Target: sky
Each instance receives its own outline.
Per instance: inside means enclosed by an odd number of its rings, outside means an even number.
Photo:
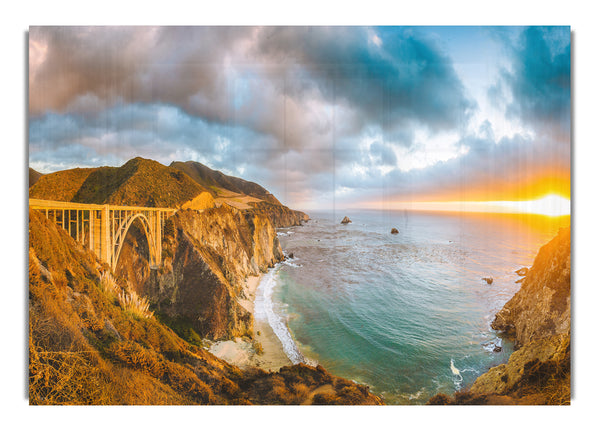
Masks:
[[[392,209],[421,202],[510,201],[532,200],[552,192],[570,198],[571,134],[571,36],[570,27],[29,27],[29,165],[43,174],[76,167],[119,166],[137,155],[164,163],[192,160],[263,185],[289,207],[307,210],[352,207]]]

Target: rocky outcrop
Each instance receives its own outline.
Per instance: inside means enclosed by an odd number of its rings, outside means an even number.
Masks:
[[[521,396],[526,394],[530,395],[534,393],[527,386],[535,376],[538,380],[546,377],[540,371],[553,373],[560,372],[567,372],[570,358],[570,334],[561,334],[545,338],[535,340],[515,352],[511,355],[507,364],[502,364],[491,369],[486,373],[478,378],[470,389],[471,394],[475,396],[489,394]]]
[[[168,220],[163,241],[163,267],[157,272],[151,272],[148,268],[145,240],[141,232],[129,235],[117,267],[117,275],[135,284],[134,289],[155,304],[158,312],[169,319],[191,327],[199,336],[214,339],[225,339],[252,334],[253,318],[237,301],[243,294],[243,286],[247,277],[263,272],[284,258],[274,227],[265,216],[241,211],[223,204],[223,206],[199,212],[194,210],[181,210]]]
[[[352,222],[346,215],[341,222],[341,224],[345,224],[352,223]]]
[[[518,270],[515,271],[516,274],[522,277],[526,275],[529,269],[527,267],[523,267]]]
[[[571,266],[570,251],[570,229],[562,229],[556,237],[541,248],[531,268],[528,272],[522,284],[521,288],[496,316],[492,324],[492,328],[503,332],[509,336],[514,337],[517,348],[525,345],[533,340],[560,334],[564,334],[570,332],[570,270]]]
[[[391,234],[398,234],[399,232],[397,228],[392,228],[391,230]]]
[[[570,347],[570,228],[560,230],[557,236],[540,249],[532,267],[527,271],[516,271],[526,274],[521,288],[496,316],[492,324],[493,329],[502,331],[504,335],[514,340],[516,350],[510,357],[508,363],[497,366],[480,376],[468,390],[455,393],[453,398],[441,393],[430,399],[429,404],[570,404],[570,370],[571,366]]]
[[[253,202],[249,204],[254,208],[251,212],[266,216],[273,224],[276,228],[292,226],[299,226],[303,223],[309,221],[309,216],[301,211],[292,210],[283,205],[277,205],[264,201],[259,202]]]

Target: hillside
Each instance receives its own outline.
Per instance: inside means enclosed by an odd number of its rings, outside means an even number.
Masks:
[[[497,366],[480,376],[468,390],[455,394],[453,399],[440,393],[430,400],[431,404],[570,404],[571,346],[571,310],[570,303],[571,285],[570,281],[571,253],[570,228],[560,230],[557,236],[541,248],[525,278],[520,289],[496,316],[492,324],[493,328],[503,332],[506,337],[514,340],[516,350],[510,357],[508,363]]]
[[[226,204],[241,210],[251,211],[268,217],[275,227],[283,227],[300,225],[309,219],[308,215],[300,211],[292,210],[278,201],[276,197],[260,185],[236,177],[225,175],[219,171],[213,170],[198,162],[190,161],[186,162],[173,162],[170,166],[180,170],[202,186],[211,191],[217,205]]]
[[[29,211],[29,404],[332,404],[381,404],[380,399],[370,394],[367,387],[333,376],[322,368],[303,365],[284,367],[277,372],[267,372],[256,368],[240,369],[217,358],[200,346],[186,342],[158,320],[148,309],[146,300],[137,296],[126,284],[117,283],[107,267],[86,249],[36,211]]]
[[[177,207],[193,199],[201,193],[208,191],[180,171],[163,165],[152,160],[137,157],[129,161],[120,167],[106,167],[83,169],[76,169],[61,171],[43,176],[29,191],[30,198],[69,201],[84,203],[161,207]]]
[[[79,168],[61,171],[41,176],[29,189],[29,198],[86,203],[197,209],[202,210],[225,204],[238,209],[264,215],[269,218],[275,227],[298,225],[308,220],[308,216],[300,211],[292,210],[282,204],[269,192],[260,185],[238,178],[225,175],[196,162],[174,162],[168,167],[152,160],[136,157],[119,167]]]
[[[224,189],[232,192],[257,198],[271,203],[277,205],[282,205],[271,193],[258,184],[235,177],[226,175],[219,171],[213,170],[202,164],[194,161],[180,162],[176,161],[171,163],[170,167],[180,170],[188,175],[199,184],[213,191],[215,197],[219,195],[218,189]]]
[[[98,169],[104,168],[77,168],[61,171],[42,176],[35,184],[29,187],[29,197],[41,199],[63,201],[72,201],[79,190],[92,172]]]
[[[36,183],[36,182],[44,175],[31,168],[29,168],[29,177],[28,181],[29,187],[30,187]]]

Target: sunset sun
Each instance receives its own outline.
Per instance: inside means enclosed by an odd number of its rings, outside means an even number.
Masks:
[[[501,206],[518,213],[538,214],[548,216],[562,216],[570,214],[570,200],[556,194],[548,194],[541,198],[535,200],[521,201],[509,201],[495,202],[495,204]]]

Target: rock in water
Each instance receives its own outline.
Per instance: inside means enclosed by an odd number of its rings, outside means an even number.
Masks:
[[[346,215],[341,222],[341,224],[345,224],[352,223],[352,222]]]
[[[516,274],[520,276],[525,276],[528,272],[528,268],[526,267],[524,267],[514,272],[516,273]]]
[[[481,279],[487,282],[487,284],[491,285],[493,282],[493,278],[491,277],[484,277]]]
[[[397,228],[392,228],[391,230],[391,234],[398,234],[399,232]]]

